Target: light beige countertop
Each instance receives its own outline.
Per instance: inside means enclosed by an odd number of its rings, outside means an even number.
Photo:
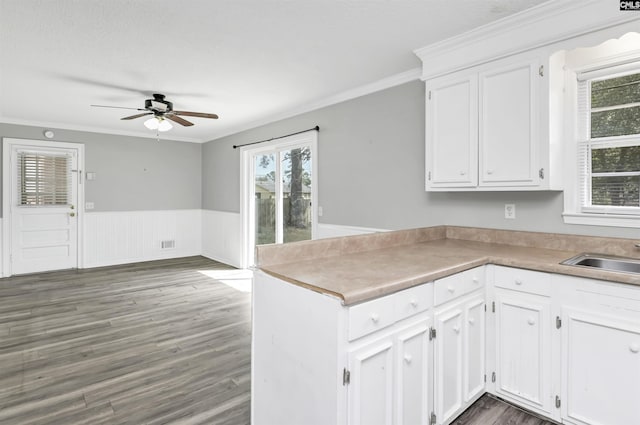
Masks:
[[[443,226],[437,227],[322,240],[280,245],[259,246],[257,250],[260,270],[294,284],[340,298],[346,306],[375,298],[485,264],[492,264],[640,285],[640,275],[591,269],[560,264],[559,263],[584,251],[638,257],[640,253],[631,239],[603,238],[528,232],[516,232]]]

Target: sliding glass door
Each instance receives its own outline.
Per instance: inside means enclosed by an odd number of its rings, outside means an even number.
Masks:
[[[314,235],[316,219],[315,209],[316,187],[315,153],[317,141],[317,131],[310,131],[256,147],[246,149],[243,153],[243,158],[246,186],[244,192],[245,218],[245,254],[248,266],[254,264],[253,254],[256,245],[264,244],[293,242],[312,239]]]

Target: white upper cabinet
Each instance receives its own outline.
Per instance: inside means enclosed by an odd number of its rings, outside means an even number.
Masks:
[[[480,96],[479,151],[481,152],[479,178],[481,186],[527,186],[538,185],[540,176],[538,172],[537,147],[539,143],[544,143],[539,134],[538,110],[539,106],[538,98],[541,93],[539,82],[544,71],[537,59],[520,62],[516,61],[479,73],[479,92]]]
[[[427,189],[442,187],[475,187],[477,183],[478,106],[477,75],[457,74],[449,77],[427,82],[427,114],[426,137]]]
[[[539,190],[554,188],[549,181],[550,156],[548,122],[549,107],[548,83],[546,79],[544,62],[539,54],[526,53],[491,62],[431,80],[426,80],[426,190],[431,191],[476,190]]]

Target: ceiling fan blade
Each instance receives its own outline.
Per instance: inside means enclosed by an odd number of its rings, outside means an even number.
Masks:
[[[164,117],[168,119],[184,126],[193,126],[194,124],[180,117],[173,114],[165,114]]]
[[[187,116],[204,118],[215,119],[219,119],[218,115],[209,113],[190,112],[188,111],[175,111],[175,110],[171,112],[176,115],[180,115]]]
[[[146,109],[139,108],[121,107],[117,106],[99,105],[93,105],[93,104],[89,106],[95,107],[110,108],[122,109],[135,110],[142,111],[146,111]]]
[[[137,114],[130,116],[126,116],[128,117],[121,118],[121,120],[130,120],[153,114],[152,112],[147,112],[145,113]]]

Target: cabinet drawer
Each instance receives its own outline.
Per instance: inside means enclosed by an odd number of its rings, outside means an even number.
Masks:
[[[433,306],[433,284],[423,284],[401,291],[394,295],[396,320],[402,320],[413,315],[427,310]]]
[[[549,274],[545,273],[522,269],[495,266],[494,286],[502,288],[546,296],[551,296],[551,279]]]
[[[447,302],[465,294],[484,287],[484,266],[472,269],[449,276],[435,281],[434,290],[434,304],[437,305]]]
[[[349,341],[353,340],[386,327],[392,325],[395,321],[395,294],[369,301],[350,307],[348,311],[348,337]]]

